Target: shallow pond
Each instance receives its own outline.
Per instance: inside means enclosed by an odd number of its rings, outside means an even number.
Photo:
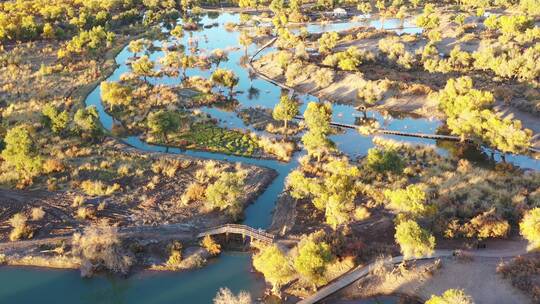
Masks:
[[[0,268],[0,299],[6,303],[90,303],[209,303],[220,287],[228,287],[236,292],[241,289],[249,291],[254,298],[261,295],[264,283],[261,278],[250,272],[251,263],[249,254],[226,253],[202,269],[188,272],[176,273],[164,273],[144,272],[125,279],[99,277],[88,280],[80,279],[77,271],[35,269],[31,268]],[[220,67],[233,70],[240,78],[237,90],[241,92],[236,95],[241,107],[259,106],[273,109],[283,91],[279,87],[260,79],[252,79],[244,64],[247,58],[243,49],[236,47],[239,33],[226,31],[224,27],[225,22],[239,22],[239,15],[224,13],[203,16],[200,23],[207,24],[219,23],[219,25],[187,33],[182,42],[197,41],[202,53],[208,53],[217,48],[228,50],[229,61],[221,63]],[[246,209],[244,223],[256,228],[265,228],[270,224],[272,211],[278,196],[282,192],[285,179],[289,172],[297,166],[297,159],[303,152],[297,153],[291,162],[285,163],[272,160],[263,160],[199,151],[190,151],[147,144],[135,136],[121,139],[126,143],[141,150],[184,154],[203,158],[225,160],[269,167],[277,170],[278,176],[255,202]],[[407,117],[385,117],[376,112],[368,112],[369,116],[377,120],[387,129],[429,133],[434,133],[441,124],[439,120]],[[373,145],[371,136],[360,136],[356,131],[348,130],[332,137],[339,149],[353,158],[364,156]],[[221,121],[222,125],[232,128],[249,129],[234,113],[212,108],[202,109]],[[87,98],[86,103],[97,107],[103,127],[112,130],[113,118],[105,112],[100,99],[100,89],[98,85]],[[364,115],[350,106],[334,105],[334,121],[353,123],[357,117]],[[131,55],[126,47],[116,58],[119,66],[108,80],[117,80],[123,72],[128,71],[127,60]],[[335,23],[324,25],[311,24],[307,27],[311,32],[342,30],[358,24],[354,23]],[[508,156],[507,160],[528,168],[540,169],[539,162],[524,156]],[[387,137],[435,146],[443,154],[451,153],[435,140]],[[209,77],[212,70],[190,69],[187,74]],[[397,303],[397,298],[390,297],[377,302],[372,299],[354,303]],[[179,83],[179,78],[161,78],[150,80],[156,83]],[[305,110],[306,101],[318,99],[310,96],[300,96]],[[384,28],[396,28],[395,21],[386,20]],[[155,60],[164,54],[156,50],[150,57]],[[253,53],[258,46],[251,45],[247,53]],[[270,48],[262,53],[270,52]],[[375,20],[367,23],[379,22]]]

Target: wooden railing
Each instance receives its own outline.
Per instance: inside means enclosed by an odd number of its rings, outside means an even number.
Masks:
[[[236,224],[226,224],[220,226],[214,227],[207,230],[198,234],[197,237],[200,238],[204,237],[208,235],[214,235],[228,233],[238,234],[251,237],[253,239],[266,243],[273,243],[275,236],[267,232],[262,229],[256,229],[246,225]]]

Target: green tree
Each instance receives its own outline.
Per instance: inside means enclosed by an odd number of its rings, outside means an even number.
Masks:
[[[286,256],[281,251],[276,244],[264,247],[263,247],[260,252],[253,257],[253,265],[256,270],[264,274],[265,280],[271,284],[273,293],[278,294],[279,292],[280,286],[289,282],[294,277],[294,270]]]
[[[26,178],[32,178],[40,173],[42,168],[42,159],[38,152],[34,142],[29,131],[29,127],[25,125],[19,125],[8,130],[4,139],[5,147],[2,153],[2,158],[19,173]]]
[[[147,121],[147,125],[151,133],[156,134],[163,136],[164,141],[167,142],[169,141],[168,136],[169,133],[178,130],[180,123],[180,116],[178,113],[170,111],[158,110],[160,111],[153,112],[148,115]]]
[[[216,208],[220,210],[226,210],[228,214],[236,218],[242,213],[242,206],[240,198],[243,194],[243,190],[245,183],[245,174],[238,172],[223,172],[220,176],[214,183],[208,186],[205,192],[205,197],[209,208],[213,209]]]
[[[529,241],[528,250],[540,250],[540,207],[537,207],[525,213],[525,214],[519,225],[520,229],[520,232],[523,237]]]
[[[142,76],[143,77],[145,82],[147,82],[147,77],[155,76],[154,75],[155,73],[153,69],[154,67],[154,62],[150,60],[150,58],[146,55],[144,55],[139,58],[131,63],[131,67],[134,74],[138,76]]]
[[[288,121],[292,120],[299,112],[299,107],[297,102],[286,95],[282,95],[278,104],[274,107],[272,115],[274,119],[278,120],[282,120],[284,123],[285,133],[288,126]]]
[[[82,137],[89,137],[95,139],[102,135],[102,129],[100,128],[99,115],[95,106],[90,106],[83,109],[78,109],[74,117],[74,122],[77,128],[77,130]]]
[[[184,37],[184,30],[182,26],[180,25],[176,25],[171,31],[171,35],[175,37],[175,38],[179,40]]]
[[[435,244],[435,237],[430,234],[430,232],[422,228],[414,220],[403,220],[396,227],[395,240],[400,246],[402,254],[405,259],[418,258],[433,255]]]
[[[462,290],[460,289],[449,289],[444,292],[441,296],[432,295],[429,300],[424,303],[426,304],[474,304],[473,299]]]
[[[42,108],[42,113],[44,117],[45,123],[54,133],[58,134],[62,132],[67,129],[69,122],[69,114],[66,110],[59,112],[53,105],[47,104]]]
[[[253,39],[249,34],[247,31],[242,31],[239,37],[239,44],[243,46],[245,54],[247,55],[247,51],[249,46],[253,43]]]
[[[145,39],[138,39],[130,42],[128,46],[128,50],[133,53],[134,57],[137,57],[137,54],[142,52],[149,48],[149,47],[151,44],[151,42],[149,40]]]
[[[311,238],[305,238],[298,244],[298,254],[294,260],[294,267],[304,280],[311,283],[315,288],[326,283],[327,282],[325,276],[326,269],[330,262],[332,262],[334,258],[329,245],[325,242],[316,241]]]
[[[109,104],[109,108],[112,112],[114,106],[126,106],[130,104],[132,100],[132,92],[131,87],[115,82],[104,81],[100,85],[101,94],[101,98],[105,103]]]
[[[427,196],[425,192],[420,185],[410,185],[403,189],[387,189],[384,191],[384,195],[389,202],[389,206],[390,208],[399,212],[403,212],[408,213],[415,216],[422,215],[429,211],[429,207],[426,202],[427,200]]]
[[[309,102],[304,115],[305,122],[309,130],[302,138],[302,141],[309,155],[316,156],[319,162],[324,153],[327,153],[335,149],[335,144],[327,138],[331,130],[330,125],[332,114],[331,103],[325,103]]]
[[[216,69],[213,73],[211,77],[211,81],[215,84],[220,85],[224,87],[229,89],[229,97],[232,97],[234,92],[234,87],[238,84],[239,80],[239,79],[235,74],[234,72],[230,70],[220,69]]]

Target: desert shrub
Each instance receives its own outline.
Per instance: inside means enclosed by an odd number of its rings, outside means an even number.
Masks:
[[[221,250],[221,245],[215,242],[213,238],[209,235],[206,235],[201,242],[201,246],[206,250],[212,255],[216,255],[220,254]]]
[[[181,203],[185,205],[193,201],[198,201],[204,199],[205,195],[205,187],[199,183],[195,182],[194,183],[190,183],[187,187],[185,191],[182,195],[180,199]]]
[[[510,224],[500,216],[495,213],[495,208],[473,217],[468,223],[463,226],[464,234],[468,237],[476,237],[480,239],[491,238],[499,238],[507,236],[510,230]]]
[[[232,291],[227,288],[220,288],[213,301],[214,304],[251,304],[252,302],[251,297],[249,293],[245,291],[240,291],[237,296],[233,294]]]
[[[65,169],[65,165],[60,161],[56,159],[53,159],[49,158],[43,162],[43,171],[45,174],[49,174],[55,172],[63,172]]]
[[[363,206],[358,206],[354,211],[354,219],[357,221],[362,221],[368,219],[371,215],[369,209]]]
[[[90,219],[95,218],[96,214],[96,209],[90,206],[79,206],[76,211],[76,217],[83,220],[86,219]]]
[[[81,269],[81,275],[84,277],[92,276],[96,271],[105,270],[123,274],[127,274],[133,262],[132,257],[128,255],[122,246],[122,242],[118,234],[117,228],[102,224],[98,225],[86,227],[82,233],[74,233],[72,241],[72,255],[80,259]]]
[[[336,32],[324,32],[318,41],[319,45],[319,52],[323,54],[327,54],[331,53],[332,49],[337,45],[339,38],[339,34]]]
[[[327,69],[323,68],[322,69],[318,69],[313,76],[315,81],[316,86],[321,89],[322,88],[328,87],[333,81],[334,77],[334,73],[331,69]]]
[[[376,148],[370,148],[368,152],[366,159],[366,165],[372,170],[379,172],[392,172],[398,174],[402,172],[405,164],[403,160],[395,150],[383,150]]]
[[[441,296],[433,295],[430,298],[426,303],[427,304],[474,304],[472,297],[466,294],[463,290],[459,289],[449,289],[444,292]]]
[[[389,36],[391,37],[384,38],[380,40],[378,45],[381,52],[387,55],[388,59],[398,64],[398,66],[402,67],[406,69],[411,69],[415,61],[414,55],[407,51],[404,44],[400,41],[399,37],[393,36]]]
[[[98,196],[109,195],[121,189],[120,185],[116,183],[112,185],[105,185],[102,181],[98,180],[84,180],[81,184],[80,186],[83,191],[88,195],[93,196]]]
[[[42,207],[33,207],[31,211],[31,216],[32,220],[36,221],[39,220],[43,219],[44,215],[45,217],[45,212]]]
[[[53,105],[47,104],[42,108],[42,113],[44,117],[45,123],[54,133],[60,133],[64,131],[68,127],[69,121],[69,115],[66,110],[59,112]]]
[[[505,279],[509,279],[512,285],[530,295],[534,303],[540,301],[540,285],[537,279],[540,274],[540,257],[536,256],[518,256],[507,262],[500,264],[497,268],[497,273],[501,274]]]
[[[12,216],[9,220],[10,224],[13,228],[9,235],[9,240],[14,241],[19,240],[23,238],[31,238],[33,234],[33,233],[32,229],[27,225],[27,218],[24,214],[20,213],[16,213],[16,214]]]
[[[258,140],[258,145],[266,152],[270,154],[274,155],[280,160],[285,161],[289,161],[291,156],[294,151],[295,147],[294,143],[286,141],[278,141],[265,136],[261,136]]]
[[[168,245],[169,251],[169,257],[165,264],[166,264],[166,266],[173,269],[177,269],[180,267],[182,260],[182,244],[178,241],[173,241]]]

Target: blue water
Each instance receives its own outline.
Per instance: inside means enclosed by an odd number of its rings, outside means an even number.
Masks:
[[[3,268],[0,273],[0,298],[3,303],[141,303],[209,303],[220,287],[229,287],[235,292],[241,289],[249,291],[254,297],[261,296],[264,285],[261,278],[250,273],[250,256],[246,254],[236,254],[226,253],[201,270],[177,273],[156,273],[144,272],[125,279],[100,277],[87,280],[80,279],[78,272],[62,270],[41,270],[22,268]],[[180,41],[186,45],[189,39],[197,41],[202,54],[208,53],[217,48],[228,50],[229,61],[220,63],[220,67],[233,70],[240,79],[236,95],[241,107],[252,107],[257,106],[273,108],[282,93],[279,87],[260,79],[250,79],[248,70],[241,66],[245,50],[236,47],[239,33],[226,31],[223,25],[228,22],[239,22],[239,15],[224,13],[215,18],[203,17],[201,23],[206,24],[218,22],[220,26],[189,33]],[[268,160],[173,148],[147,144],[135,136],[121,138],[125,143],[144,151],[156,151],[188,155],[208,159],[224,160],[269,167],[277,171],[278,175],[263,193],[246,209],[244,223],[256,228],[267,228],[271,221],[271,215],[288,173],[298,165],[297,159],[303,152],[296,153],[291,161],[286,163],[273,160]],[[386,117],[377,112],[368,112],[368,116],[372,117],[387,129],[429,133],[434,133],[441,124],[439,120],[409,117],[401,118]],[[332,137],[341,151],[353,158],[364,156],[373,145],[371,136],[363,136],[352,130],[348,130]],[[234,113],[214,108],[201,109],[219,120],[223,126],[255,131],[243,123]],[[100,99],[100,86],[87,96],[86,103],[97,107],[102,125],[110,131],[113,124],[113,118],[105,112]],[[353,124],[356,118],[364,115],[350,106],[334,105],[333,120]],[[115,58],[119,66],[107,80],[115,81],[129,69],[125,62],[133,55],[126,48]],[[309,25],[308,29],[313,32],[340,30],[359,24],[353,23],[336,23],[323,26],[314,24]],[[507,161],[529,168],[540,169],[538,161],[522,156],[507,156]],[[447,150],[438,146],[435,140],[386,136],[394,139],[434,146],[441,154],[449,154]],[[154,83],[174,84],[180,82],[179,78],[164,77],[150,80]],[[190,69],[187,74],[209,77],[212,70]],[[314,96],[298,96],[304,103],[301,110],[305,110],[307,101],[317,101]],[[397,28],[396,20],[387,20],[384,28]],[[260,93],[255,97],[248,94],[249,88],[256,88]],[[155,60],[164,55],[160,50],[150,55]],[[418,28],[395,29],[415,33]],[[247,51],[252,54],[258,46],[252,45]],[[377,20],[367,22],[378,27]],[[161,42],[155,42],[155,46],[160,46]]]

